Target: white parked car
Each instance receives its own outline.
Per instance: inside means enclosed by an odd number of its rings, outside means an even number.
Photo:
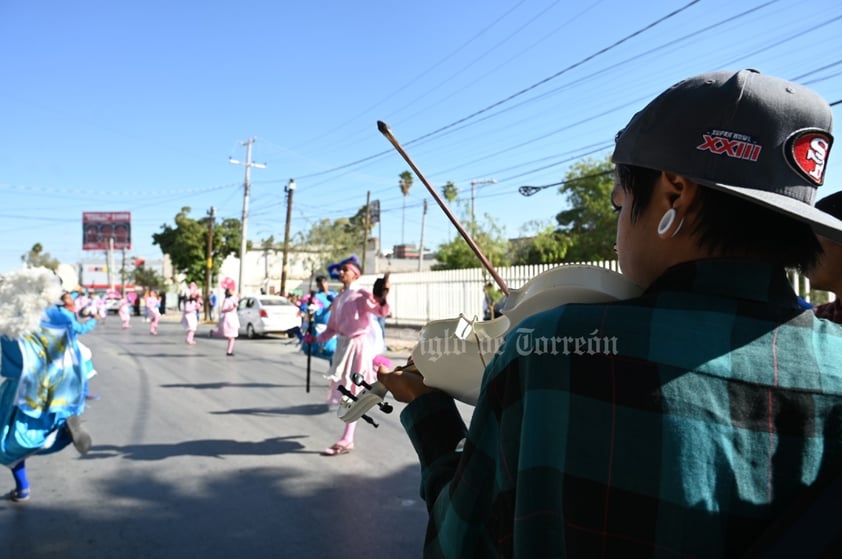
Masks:
[[[298,307],[282,296],[270,295],[260,295],[258,296],[248,296],[240,298],[237,312],[240,324],[239,333],[251,339],[257,336],[263,336],[270,333],[283,334],[301,326],[301,320]]]

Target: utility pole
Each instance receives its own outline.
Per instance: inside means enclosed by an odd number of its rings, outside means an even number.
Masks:
[[[114,240],[113,236],[108,238],[107,267],[107,281],[109,285],[109,289],[114,292],[115,286],[113,270],[113,260]]]
[[[285,230],[282,265],[282,272],[280,290],[280,295],[286,297],[286,282],[288,274],[288,258],[289,246],[290,226],[294,192],[296,185],[294,179],[291,178],[287,186],[285,186],[285,191],[287,195],[287,202]]]
[[[246,255],[248,207],[250,187],[250,171],[251,167],[259,168],[261,169],[266,168],[266,164],[255,163],[251,161],[252,145],[256,139],[252,138],[245,142],[241,142],[241,146],[246,146],[246,161],[242,162],[229,157],[229,162],[233,164],[245,166],[244,193],[243,206],[241,222],[241,229],[242,236],[239,257],[239,273],[237,289],[241,294],[243,291],[243,280],[244,260]]]
[[[370,225],[370,203],[371,205],[370,191],[367,191],[366,207],[364,220],[363,243],[362,251],[361,274],[365,274],[365,268],[367,256],[368,232]]]
[[[424,235],[425,223],[427,212],[427,202],[426,197],[423,201],[423,209],[420,240],[419,249],[419,258],[418,269],[419,273],[422,269],[422,266],[424,250]]]
[[[215,217],[215,208],[212,206],[208,212],[209,219],[208,224],[207,254],[206,265],[206,277],[204,291],[204,298],[205,320],[210,320],[210,302],[209,298],[211,281],[212,281],[213,251],[213,233]]]
[[[471,221],[476,225],[475,216],[475,187],[478,185],[496,184],[498,181],[494,178],[486,180],[474,180],[470,182],[471,188]]]
[[[121,297],[125,297],[125,267],[126,251],[125,246],[122,249],[121,270],[120,274],[121,282]]]

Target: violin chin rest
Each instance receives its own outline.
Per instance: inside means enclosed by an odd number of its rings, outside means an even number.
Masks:
[[[427,324],[421,332],[419,342],[412,351],[412,360],[423,376],[426,385],[446,392],[458,400],[474,406],[479,396],[482,379],[486,366],[501,347],[506,335],[527,317],[565,304],[580,303],[605,303],[640,296],[642,289],[617,272],[590,265],[565,265],[543,272],[518,289],[512,289],[503,310],[503,316],[487,321],[469,320],[463,314],[454,319],[436,320]]]

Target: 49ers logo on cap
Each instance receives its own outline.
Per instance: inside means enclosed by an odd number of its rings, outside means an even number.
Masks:
[[[817,185],[823,185],[826,163],[832,142],[832,138],[827,132],[820,130],[803,130],[795,133],[788,139],[784,147],[786,158],[791,167],[800,175]]]

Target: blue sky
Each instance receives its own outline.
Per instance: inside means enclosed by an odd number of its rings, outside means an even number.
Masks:
[[[244,1],[43,1],[0,4],[0,65],[2,69],[0,145],[0,270],[12,270],[35,242],[66,263],[99,254],[82,252],[82,211],[132,211],[133,256],[161,257],[150,237],[187,205],[196,219],[215,206],[218,218],[241,217],[244,170],[227,159],[245,159],[244,141],[254,137],[252,159],[267,166],[253,171],[247,236],[255,242],[270,235],[282,240],[286,210],[283,186],[296,179],[291,232],[306,232],[316,219],[352,216],[365,202],[367,192],[382,205],[382,222],[375,230],[386,246],[419,242],[423,222],[425,245],[433,249],[455,233],[418,179],[404,200],[397,176],[408,167],[375,127],[383,119],[436,188],[451,180],[461,192],[454,212],[464,218],[471,199],[471,181],[496,179],[475,189],[474,205],[480,223],[489,215],[506,236],[518,236],[529,222],[551,223],[565,201],[553,188],[525,198],[516,188],[558,182],[578,158],[607,156],[615,134],[648,100],[679,79],[709,70],[751,67],[811,86],[832,103],[842,98],[842,4],[837,0],[796,1],[667,0],[658,2],[514,0],[316,2]],[[842,189],[842,155],[831,153],[823,195]],[[842,104],[834,106],[835,122],[842,122]],[[431,204],[425,220],[421,212],[424,199]]]

